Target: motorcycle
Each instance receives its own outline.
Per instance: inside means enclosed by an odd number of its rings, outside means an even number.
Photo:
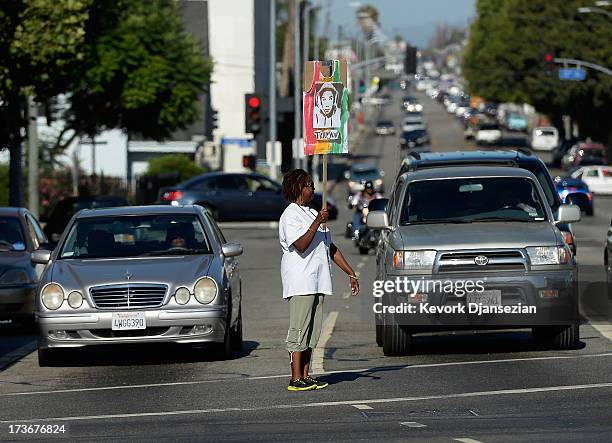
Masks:
[[[366,255],[369,251],[369,250],[375,248],[378,242],[378,233],[366,226],[367,216],[369,212],[368,205],[365,203],[359,203],[356,208],[355,216],[353,222],[347,223],[346,230],[346,238],[352,238],[355,245],[359,250],[360,254]],[[359,223],[355,223],[358,219]]]

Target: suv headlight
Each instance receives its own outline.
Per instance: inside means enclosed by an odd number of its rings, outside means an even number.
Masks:
[[[216,282],[212,279],[208,277],[204,277],[197,282],[194,289],[194,295],[197,301],[203,304],[208,304],[212,302],[216,296],[218,291]]]
[[[42,291],[41,299],[43,304],[47,309],[51,310],[55,310],[59,308],[62,304],[64,300],[64,292],[62,288],[58,284],[52,283],[46,286]]]
[[[15,284],[25,284],[30,283],[30,279],[28,273],[23,269],[8,269],[0,278],[0,284],[12,285]]]
[[[70,307],[74,309],[78,309],[83,303],[83,295],[78,291],[73,291],[69,293],[67,300]]]
[[[532,265],[548,265],[565,264],[569,263],[571,254],[566,246],[543,246],[541,247],[528,247],[527,251]]]
[[[420,250],[416,251],[394,251],[393,264],[395,269],[412,270],[432,270],[436,255],[436,250]]]
[[[181,305],[185,305],[189,300],[191,295],[188,289],[184,287],[181,287],[176,290],[175,295],[175,299],[177,303]]]

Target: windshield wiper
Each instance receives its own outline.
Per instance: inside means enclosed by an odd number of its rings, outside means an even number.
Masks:
[[[422,220],[410,222],[405,223],[405,225],[429,224],[455,224],[472,223],[472,220],[462,219],[432,219],[428,220]]]
[[[485,218],[480,218],[472,219],[472,221],[477,222],[493,222],[497,221],[508,222],[527,222],[542,221],[544,220],[526,219],[519,218],[497,217],[483,217]]]
[[[204,254],[211,253],[205,249],[190,249],[174,248],[170,248],[170,249],[158,251],[149,251],[138,255],[141,256],[157,256],[178,255],[185,255]]]

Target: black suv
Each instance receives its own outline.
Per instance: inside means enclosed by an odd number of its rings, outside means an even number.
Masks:
[[[528,170],[534,174],[544,191],[548,203],[554,216],[558,216],[558,210],[561,202],[556,191],[555,184],[544,162],[527,150],[523,149],[516,150],[472,151],[437,152],[423,153],[411,152],[403,161],[397,175],[398,177],[407,172],[420,169],[455,166],[501,166],[516,167]],[[576,253],[576,244],[570,224],[564,223],[557,223],[558,228],[562,231],[566,242],[574,254]]]

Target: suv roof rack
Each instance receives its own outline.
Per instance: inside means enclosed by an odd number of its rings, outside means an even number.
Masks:
[[[419,169],[425,169],[447,167],[476,166],[501,166],[518,167],[518,158],[506,159],[482,159],[477,159],[479,160],[469,159],[441,160],[439,161],[411,162],[407,170],[410,171],[415,171]],[[420,161],[420,158],[416,159]]]

